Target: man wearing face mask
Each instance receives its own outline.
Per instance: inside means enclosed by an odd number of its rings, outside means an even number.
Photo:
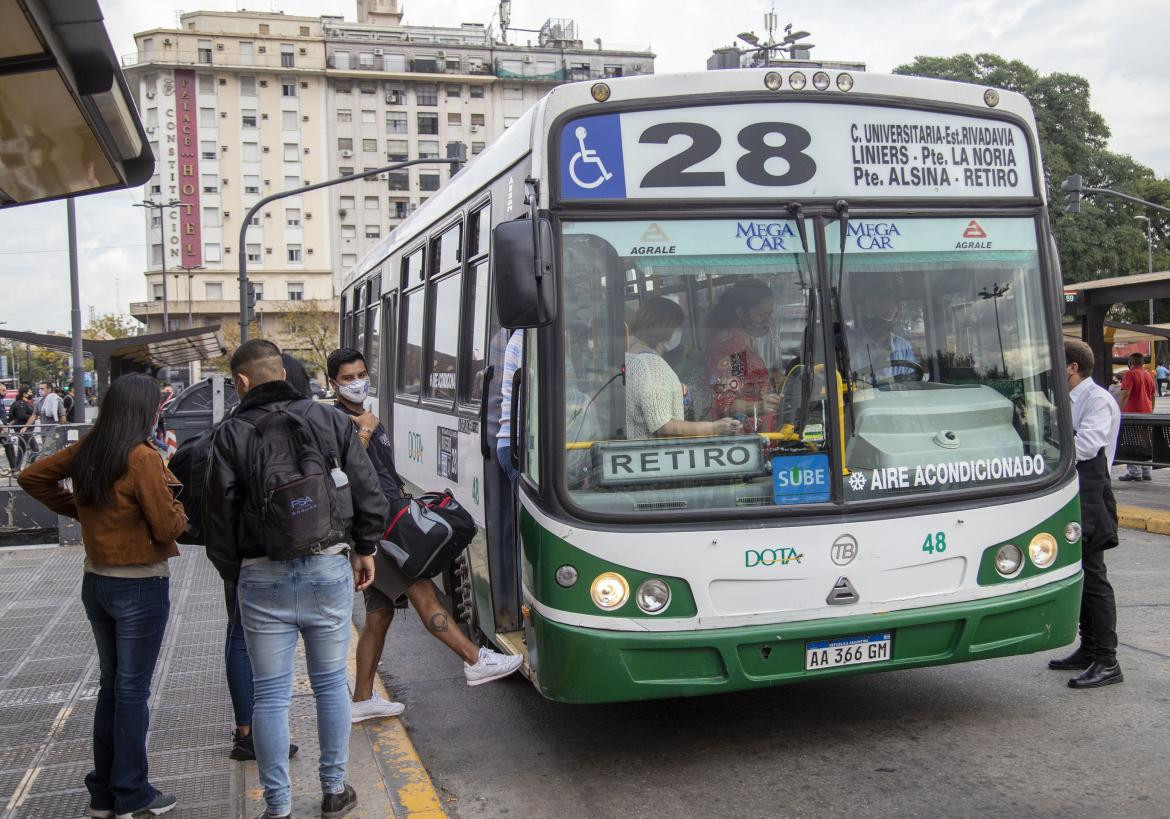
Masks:
[[[350,721],[357,723],[365,720],[399,715],[404,709],[403,704],[385,700],[373,691],[374,679],[395,609],[409,600],[428,632],[464,660],[465,679],[471,686],[512,674],[523,661],[520,655],[506,656],[478,647],[465,636],[440,600],[438,590],[431,578],[412,580],[406,576],[395,562],[379,549],[374,556],[375,573],[373,585],[363,591],[366,615],[356,650],[356,672]],[[392,443],[380,419],[364,409],[364,402],[369,392],[370,382],[364,356],[354,348],[342,348],[331,353],[327,361],[327,376],[337,395],[337,407],[348,415],[356,427],[359,441],[366,448],[384,495],[394,508],[402,495],[402,485],[394,464]]]
[[[918,362],[911,343],[895,331],[895,323],[899,310],[896,279],[880,277],[876,281],[863,289],[859,288],[863,295],[857,299],[860,305],[861,315],[850,343],[853,370],[857,379],[873,386],[916,374],[915,368],[894,362]]]

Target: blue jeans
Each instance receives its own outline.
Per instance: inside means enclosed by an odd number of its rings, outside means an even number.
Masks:
[[[100,684],[93,724],[93,747],[94,769],[85,777],[92,807],[128,814],[152,802],[156,794],[148,779],[146,740],[149,718],[148,704],[151,680],[160,650],[169,613],[169,579],[165,577],[131,578],[107,577],[86,572],[83,579],[82,601],[93,631],[99,657]]]
[[[320,750],[319,775],[324,793],[340,793],[344,788],[350,729],[350,700],[347,681],[347,657],[353,599],[353,576],[348,558],[343,555],[321,555],[286,561],[265,561],[244,566],[239,576],[238,601],[253,673],[254,698],[253,731],[255,752],[268,811],[279,816],[290,812],[292,807],[288,766],[289,729],[288,719],[294,668],[294,654],[299,634],[304,637],[308,673],[316,702],[318,735]]]
[[[228,621],[225,638],[225,672],[236,726],[250,726],[252,722],[253,706],[253,674],[249,658],[244,630],[241,622],[237,588],[237,584],[226,580],[224,584]]]
[[[502,469],[513,485],[514,490],[518,479],[519,474],[512,464],[511,455],[511,447],[510,442],[506,439],[499,439],[497,443],[497,459]]]

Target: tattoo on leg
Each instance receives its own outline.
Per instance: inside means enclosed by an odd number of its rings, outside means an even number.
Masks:
[[[448,618],[445,612],[440,611],[431,616],[427,623],[427,628],[433,632],[445,632],[449,629],[448,622]]]

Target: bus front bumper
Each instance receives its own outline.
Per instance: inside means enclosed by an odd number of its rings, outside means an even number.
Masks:
[[[1068,644],[1076,638],[1083,575],[1079,572],[1072,577],[1026,591],[980,600],[877,614],[748,627],[676,632],[637,632],[601,630],[563,624],[533,613],[528,635],[529,650],[538,689],[549,699],[577,703],[608,702],[714,694],[841,675],[939,665],[1051,650]],[[806,641],[888,633],[892,634],[890,659],[867,664],[806,670]]]

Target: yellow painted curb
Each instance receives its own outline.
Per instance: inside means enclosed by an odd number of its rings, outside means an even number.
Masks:
[[[1154,533],[1170,535],[1170,512],[1152,510],[1136,506],[1118,505],[1118,517],[1119,525],[1125,528]]]
[[[388,796],[395,807],[394,816],[415,819],[445,819],[446,815],[437,792],[400,718],[393,717],[367,721],[354,726],[365,731],[384,778]],[[354,637],[350,640],[348,667],[351,679],[356,678],[356,651],[358,631],[354,625]],[[379,674],[375,673],[374,692],[389,700],[390,695]]]

